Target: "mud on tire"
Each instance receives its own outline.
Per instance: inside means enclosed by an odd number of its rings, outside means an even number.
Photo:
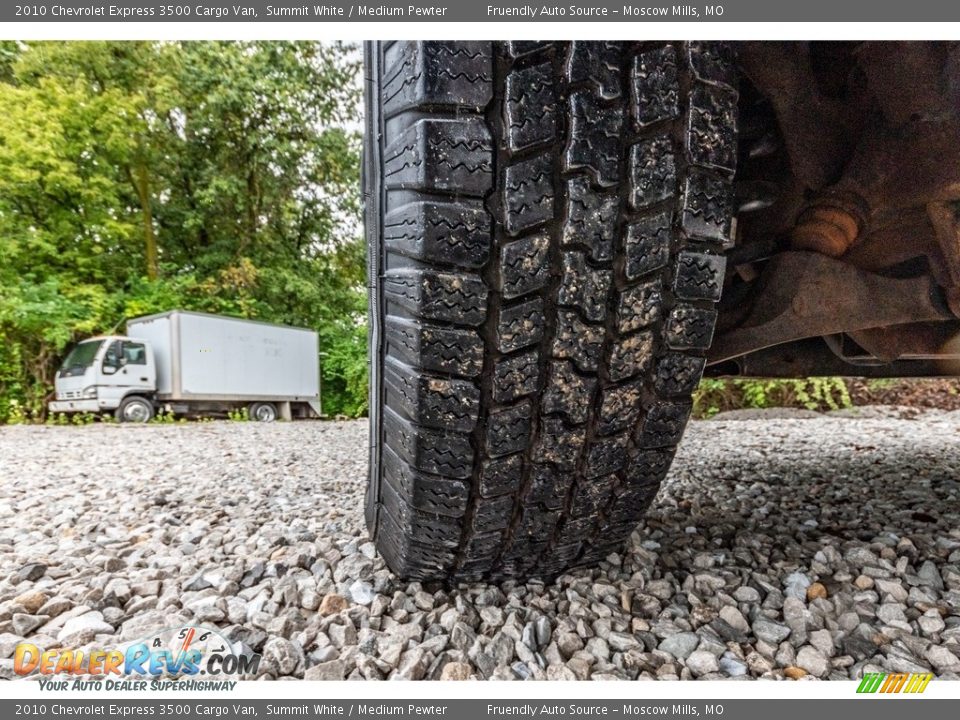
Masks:
[[[723,245],[730,232],[737,96],[729,50],[722,44],[567,42],[398,42],[367,45],[366,225],[370,252],[371,346],[371,473],[366,506],[367,524],[390,568],[404,578],[469,580],[554,575],[572,566],[594,563],[622,545],[658,491],[691,410],[690,396],[702,373],[724,275]]]

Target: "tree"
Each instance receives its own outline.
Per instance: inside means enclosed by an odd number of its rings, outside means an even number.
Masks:
[[[357,132],[358,64],[354,48],[338,44],[250,42],[236,43],[68,42],[0,45],[0,269],[0,340],[0,422],[11,399],[39,414],[57,362],[68,343],[86,334],[111,330],[128,317],[177,307],[218,312],[314,327],[320,332],[324,354],[325,405],[335,412],[363,412],[365,396],[363,257],[358,229],[359,137]]]

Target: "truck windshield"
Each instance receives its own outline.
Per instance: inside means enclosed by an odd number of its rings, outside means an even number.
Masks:
[[[82,342],[74,347],[72,351],[69,353],[61,366],[61,370],[80,369],[85,369],[91,365],[103,341],[101,340],[94,340],[90,341]]]

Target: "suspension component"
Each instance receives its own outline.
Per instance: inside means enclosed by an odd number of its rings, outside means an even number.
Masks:
[[[802,211],[791,234],[791,243],[794,249],[814,251],[835,258],[844,255],[856,242],[866,225],[867,209],[861,199],[853,195],[846,194],[826,194],[817,198]]]

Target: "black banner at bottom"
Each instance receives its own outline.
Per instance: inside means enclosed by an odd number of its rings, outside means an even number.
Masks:
[[[683,701],[650,699],[581,701],[549,700],[508,701],[476,699],[438,700],[393,700],[371,701],[347,700],[249,700],[242,699],[198,700],[175,698],[164,700],[56,699],[28,700],[0,700],[0,717],[61,718],[144,718],[171,717],[180,720],[295,717],[322,720],[329,718],[415,720],[430,718],[457,720],[496,720],[502,718],[521,720],[568,718],[595,720],[602,718],[683,718],[720,718],[727,720],[807,720],[811,718],[857,717],[861,713],[869,713],[870,720],[920,720],[956,717],[960,701],[914,697],[875,695],[841,700],[735,699]]]

